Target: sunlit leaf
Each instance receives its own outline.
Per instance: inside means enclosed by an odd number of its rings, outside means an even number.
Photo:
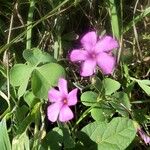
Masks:
[[[136,133],[136,130],[134,126],[133,121],[127,118],[123,118],[119,117],[118,118],[114,118],[110,123],[101,122],[97,122],[91,123],[86,126],[81,130],[88,135],[92,141],[94,141],[97,146],[97,149],[100,150],[122,150],[126,149],[131,142],[132,142],[135,137]]]

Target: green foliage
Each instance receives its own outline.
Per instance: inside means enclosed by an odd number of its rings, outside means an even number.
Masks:
[[[43,63],[54,62],[55,61],[53,57],[47,53],[46,52],[42,52],[40,49],[36,48],[32,49],[34,50],[26,50],[23,52],[23,56],[25,60],[35,66],[40,65],[38,64]]]
[[[37,96],[39,98],[43,98],[47,99],[48,91],[52,86],[57,86],[58,79],[65,76],[65,73],[64,68],[59,65],[55,63],[50,63],[46,64],[34,70],[31,81],[32,86],[32,90],[36,97]]]
[[[32,91],[27,91],[24,95],[24,99],[26,103],[27,103],[30,108],[33,108],[35,104],[39,102],[39,99],[35,97]]]
[[[121,86],[119,82],[109,78],[105,78],[102,82],[105,92],[106,95],[110,95],[118,90],[120,87]]]
[[[82,103],[86,106],[91,106],[97,102],[97,97],[98,97],[97,93],[90,91],[86,91],[88,92],[84,92],[81,96],[81,99]]]
[[[42,147],[42,149],[60,150],[61,150],[62,146],[63,143],[65,149],[72,148],[74,147],[74,142],[72,138],[69,133],[68,129],[63,127],[64,128],[60,128],[56,127],[57,128],[53,128],[53,130],[49,132],[45,138],[43,139],[42,144],[43,142]]]
[[[12,150],[21,150],[19,149],[24,150],[30,150],[29,142],[29,138],[26,133],[25,131],[24,133],[15,137],[14,138],[12,142]]]
[[[14,65],[10,72],[10,80],[13,86],[19,86],[18,93],[18,97],[20,98],[25,92],[27,88],[29,80],[31,79],[32,90],[36,97],[37,96],[39,98],[43,98],[47,99],[47,95],[48,91],[52,86],[56,86],[57,84],[58,79],[65,76],[65,72],[63,68],[58,64],[54,63],[50,63],[48,62],[53,62],[54,60],[48,53],[44,53],[39,50],[40,49],[34,49],[33,51],[25,50],[24,53],[24,57],[29,64],[18,64]],[[41,62],[43,65],[38,66]]]
[[[135,137],[136,133],[136,130],[134,126],[133,121],[127,118],[123,118],[117,117],[119,118],[114,118],[110,123],[100,122],[96,122],[88,124],[87,126],[82,129],[82,132],[86,133],[90,138],[90,139],[96,143],[96,146],[98,150],[107,150],[105,149],[115,150],[126,149],[128,146],[132,141]]]
[[[10,150],[11,148],[10,139],[9,141],[8,131],[6,125],[6,121],[4,118],[0,123],[0,132],[1,130],[0,135],[0,149],[3,150]]]
[[[139,86],[144,90],[146,94],[150,96],[150,80],[142,80],[138,82]]]
[[[59,150],[63,149],[74,150],[99,150],[115,150],[144,149],[148,149],[150,143],[147,144],[142,137],[138,134],[139,129],[146,133],[147,139],[149,139],[150,132],[149,128],[150,118],[149,116],[150,112],[149,100],[150,92],[150,83],[149,76],[150,70],[149,66],[150,62],[149,41],[149,22],[150,8],[148,0],[138,1],[123,0],[119,1],[115,0],[98,1],[86,0],[48,0],[38,1],[34,0],[24,1],[20,1],[2,0],[0,8],[0,79],[0,150],[36,150]],[[69,57],[70,51],[77,48],[81,48],[79,44],[82,37],[86,32],[95,30],[99,36],[108,35],[115,37],[119,44],[119,48],[114,50],[112,55],[116,57],[117,62],[113,74],[107,75],[103,74],[97,68],[92,77],[82,77],[78,74],[80,69],[78,64],[83,62],[75,63],[71,62]],[[68,82],[68,92],[77,87],[78,91],[77,97],[78,101],[77,105],[70,107],[75,117],[70,121],[63,123],[59,121],[53,123],[48,120],[47,113],[47,109],[52,103],[48,101],[48,91],[52,88],[58,88],[58,81],[60,77],[64,77]],[[112,43],[107,43],[109,47]]]
[[[130,114],[128,114],[131,109],[131,106],[128,95],[126,93],[122,92],[117,92],[114,94],[113,95],[112,99],[111,104],[117,111],[118,112],[122,115],[124,116],[128,116]]]
[[[133,78],[131,78],[132,80],[138,83],[138,84],[143,90],[146,94],[150,96],[150,80],[140,80]]]

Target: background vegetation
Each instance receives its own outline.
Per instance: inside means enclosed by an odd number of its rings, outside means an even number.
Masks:
[[[149,135],[150,131],[150,105],[149,107],[150,99],[150,46],[150,0],[23,0],[6,0],[8,1],[0,0],[0,91],[0,117],[1,121],[0,126],[1,131],[0,136],[0,150],[19,149],[48,149],[49,145],[51,149],[55,149],[68,148],[72,149],[79,146],[77,135],[73,132],[81,129],[86,125],[94,120],[89,113],[86,116],[87,108],[88,104],[84,103],[87,99],[89,93],[84,93],[90,90],[97,93],[104,78],[100,72],[95,78],[83,78],[79,76],[78,66],[71,63],[68,58],[70,50],[79,45],[80,37],[89,31],[96,30],[100,36],[105,34],[112,35],[117,38],[120,44],[119,50],[115,53],[118,64],[114,74],[111,77],[114,82],[108,86],[115,90],[109,93],[110,97],[104,98],[110,102],[109,105],[115,111],[111,115],[105,116],[109,122],[113,118],[120,116],[126,116],[136,121],[145,132]],[[76,113],[76,117],[74,121],[68,125],[67,130],[64,126],[62,131],[58,128],[52,129],[57,125],[49,122],[46,115],[47,104],[47,97],[43,90],[56,85],[58,78],[62,75],[66,76],[71,87],[76,86],[81,90],[78,96],[83,102],[79,102],[77,106],[74,110]],[[120,101],[117,106],[112,104],[112,93],[114,93],[120,88],[119,92],[124,92],[128,97],[125,109],[120,110]],[[148,149],[148,146],[137,136],[127,149]],[[41,78],[39,71],[45,78]],[[55,65],[50,64],[46,62],[54,63]],[[79,116],[83,116],[82,120]],[[60,147],[59,143],[63,143]],[[47,85],[47,80],[50,83]],[[62,127],[60,123],[58,126]],[[61,134],[54,134],[56,132]],[[76,147],[74,143],[78,144]]]

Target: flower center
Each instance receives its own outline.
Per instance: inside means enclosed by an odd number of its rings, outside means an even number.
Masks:
[[[92,56],[91,57],[94,59],[96,58],[96,54],[94,53],[90,55]]]
[[[64,99],[63,102],[65,104],[67,104],[68,100],[67,102],[67,99]]]
[[[96,54],[94,53],[89,53],[89,58],[92,59],[96,59]]]

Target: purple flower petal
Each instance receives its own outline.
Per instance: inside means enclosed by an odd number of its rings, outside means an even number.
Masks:
[[[48,95],[49,101],[52,102],[57,102],[62,100],[62,96],[60,92],[57,90],[53,88],[50,90],[49,89]]]
[[[97,61],[98,65],[101,69],[104,74],[112,74],[113,70],[115,67],[116,61],[115,57],[108,55],[110,54],[104,53],[100,53],[97,58]]]
[[[94,70],[96,66],[96,61],[91,59],[87,59],[86,61],[82,63],[80,74],[82,76],[91,76],[94,72]]]
[[[67,98],[68,102],[68,104],[67,102],[68,106],[71,106],[76,104],[77,102],[77,93],[78,89],[77,88],[75,89],[70,92],[69,93]]]
[[[105,36],[103,37],[96,43],[95,50],[97,53],[102,52],[108,52],[114,49],[114,48],[118,48],[119,46],[118,42],[113,38],[110,36]]]
[[[81,44],[82,44],[85,50],[90,51],[92,50],[95,45],[97,41],[97,37],[96,32],[92,31],[93,32],[89,32],[84,35],[81,40]]]
[[[147,135],[142,129],[138,129],[138,132],[141,137],[145,143],[146,145],[150,144],[150,136]]]
[[[78,49],[76,49],[72,50],[72,52],[70,54],[70,60],[74,62],[75,61],[82,61],[87,59],[87,55],[88,55],[87,51]]]
[[[66,96],[68,93],[67,81],[63,78],[60,78],[58,82],[58,85],[59,89],[63,96]]]
[[[55,122],[57,119],[60,111],[63,105],[64,104],[60,102],[58,103],[54,103],[50,105],[47,109],[47,114],[48,118],[51,122]]]
[[[59,121],[64,122],[71,120],[74,116],[71,110],[68,106],[69,105],[63,105],[63,106],[60,111],[59,117]]]

